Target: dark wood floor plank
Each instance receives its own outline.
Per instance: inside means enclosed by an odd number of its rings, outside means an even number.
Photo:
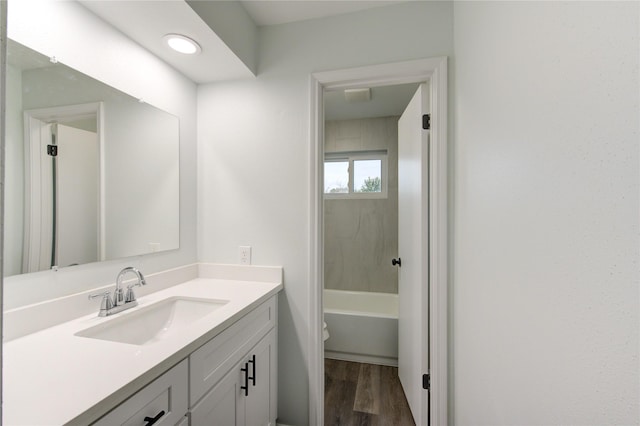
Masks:
[[[372,364],[360,364],[359,376],[356,389],[355,400],[353,410],[356,411],[370,414],[379,415],[380,413],[380,374],[381,366]]]
[[[348,424],[351,426],[378,426],[378,418],[379,416],[361,412],[354,411],[352,417],[352,422]]]
[[[391,426],[415,426],[415,424],[406,398],[398,376],[397,368],[384,366],[381,369],[381,387],[386,390],[381,394],[381,406],[380,425]]]
[[[354,363],[325,363],[325,425],[336,426],[350,425],[354,424],[353,407],[357,382],[357,376],[354,372]]]
[[[325,426],[415,426],[412,416],[398,377],[397,368],[326,359],[325,364]]]
[[[357,382],[359,373],[359,363],[344,361],[329,359],[325,359],[325,375],[328,375],[337,380],[341,380],[353,382]]]
[[[335,398],[330,399],[327,406],[325,404],[325,413],[329,412],[329,415],[325,419],[325,424],[328,425],[335,426],[350,425],[354,423],[354,413],[352,409],[353,403],[353,397],[349,398],[349,395],[353,396],[355,393],[355,383],[346,381],[340,381],[336,383],[336,386],[340,390],[336,393]]]

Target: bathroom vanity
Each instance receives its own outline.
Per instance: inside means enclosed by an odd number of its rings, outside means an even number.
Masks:
[[[138,298],[139,306],[109,317],[98,317],[96,312],[4,343],[4,385],[3,425],[95,424],[100,425],[190,425],[212,424],[237,425],[275,425],[277,405],[277,294],[282,288],[282,268],[223,267],[204,268],[200,264],[198,277]]]

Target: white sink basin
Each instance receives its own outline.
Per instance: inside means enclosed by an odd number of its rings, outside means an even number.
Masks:
[[[136,345],[147,345],[158,341],[183,329],[192,323],[210,314],[226,304],[227,300],[204,299],[181,297],[173,297],[129,313],[115,314],[116,318],[99,325],[81,331],[75,334],[76,336],[111,341]]]

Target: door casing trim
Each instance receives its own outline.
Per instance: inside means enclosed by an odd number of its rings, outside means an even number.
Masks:
[[[431,58],[330,71],[318,72],[310,74],[310,123],[309,180],[310,186],[309,209],[310,214],[309,231],[309,325],[309,424],[324,425],[324,355],[323,326],[323,195],[324,123],[323,92],[327,90],[340,90],[346,88],[373,87],[409,83],[429,82],[431,123],[429,153],[429,286],[428,298],[423,302],[429,304],[430,391],[429,406],[429,417],[432,425],[448,425],[448,208],[448,118],[447,57]]]

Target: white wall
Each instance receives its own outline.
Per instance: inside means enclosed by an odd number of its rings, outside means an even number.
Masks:
[[[309,298],[309,153],[310,147],[309,114],[309,76],[310,72],[452,54],[452,3],[410,2],[404,4],[324,19],[259,28],[259,47],[258,76],[255,81],[228,82],[201,86],[198,91],[198,243],[200,260],[227,263],[237,263],[239,245],[252,245],[253,264],[283,265],[285,273],[285,293],[280,297],[279,336],[279,416],[282,423],[299,425],[308,424],[308,378],[307,361],[309,320],[308,316]]]
[[[22,248],[24,216],[24,175],[22,167],[12,167],[13,164],[24,164],[22,100],[22,75],[20,70],[11,66],[7,66],[6,105],[5,154],[4,198],[5,202],[4,223],[9,223],[14,225],[4,228],[3,269],[5,275],[13,275],[22,271]],[[11,247],[20,248],[12,251]]]
[[[180,198],[179,187],[179,147],[176,142],[179,138],[179,124],[177,119],[163,111],[136,103],[122,104],[115,108],[113,104],[105,105],[105,131],[107,138],[105,154],[106,258],[111,259],[154,251],[150,243],[157,244],[157,251],[177,248],[179,243],[179,219],[178,202]]]
[[[131,265],[136,266],[146,274],[194,262],[196,258],[196,88],[195,84],[75,2],[47,0],[30,0],[26,1],[10,1],[8,13],[8,36],[21,43],[48,56],[55,56],[61,62],[146,102],[175,115],[180,119],[180,249],[168,252],[63,269],[57,272],[50,271],[4,278],[4,305],[5,309],[77,292],[81,290],[115,282],[116,273],[125,266]]]
[[[455,81],[456,91],[454,165],[453,333],[453,400],[456,425],[639,424],[639,218],[638,132],[639,128],[639,4],[606,2],[455,2]]]

